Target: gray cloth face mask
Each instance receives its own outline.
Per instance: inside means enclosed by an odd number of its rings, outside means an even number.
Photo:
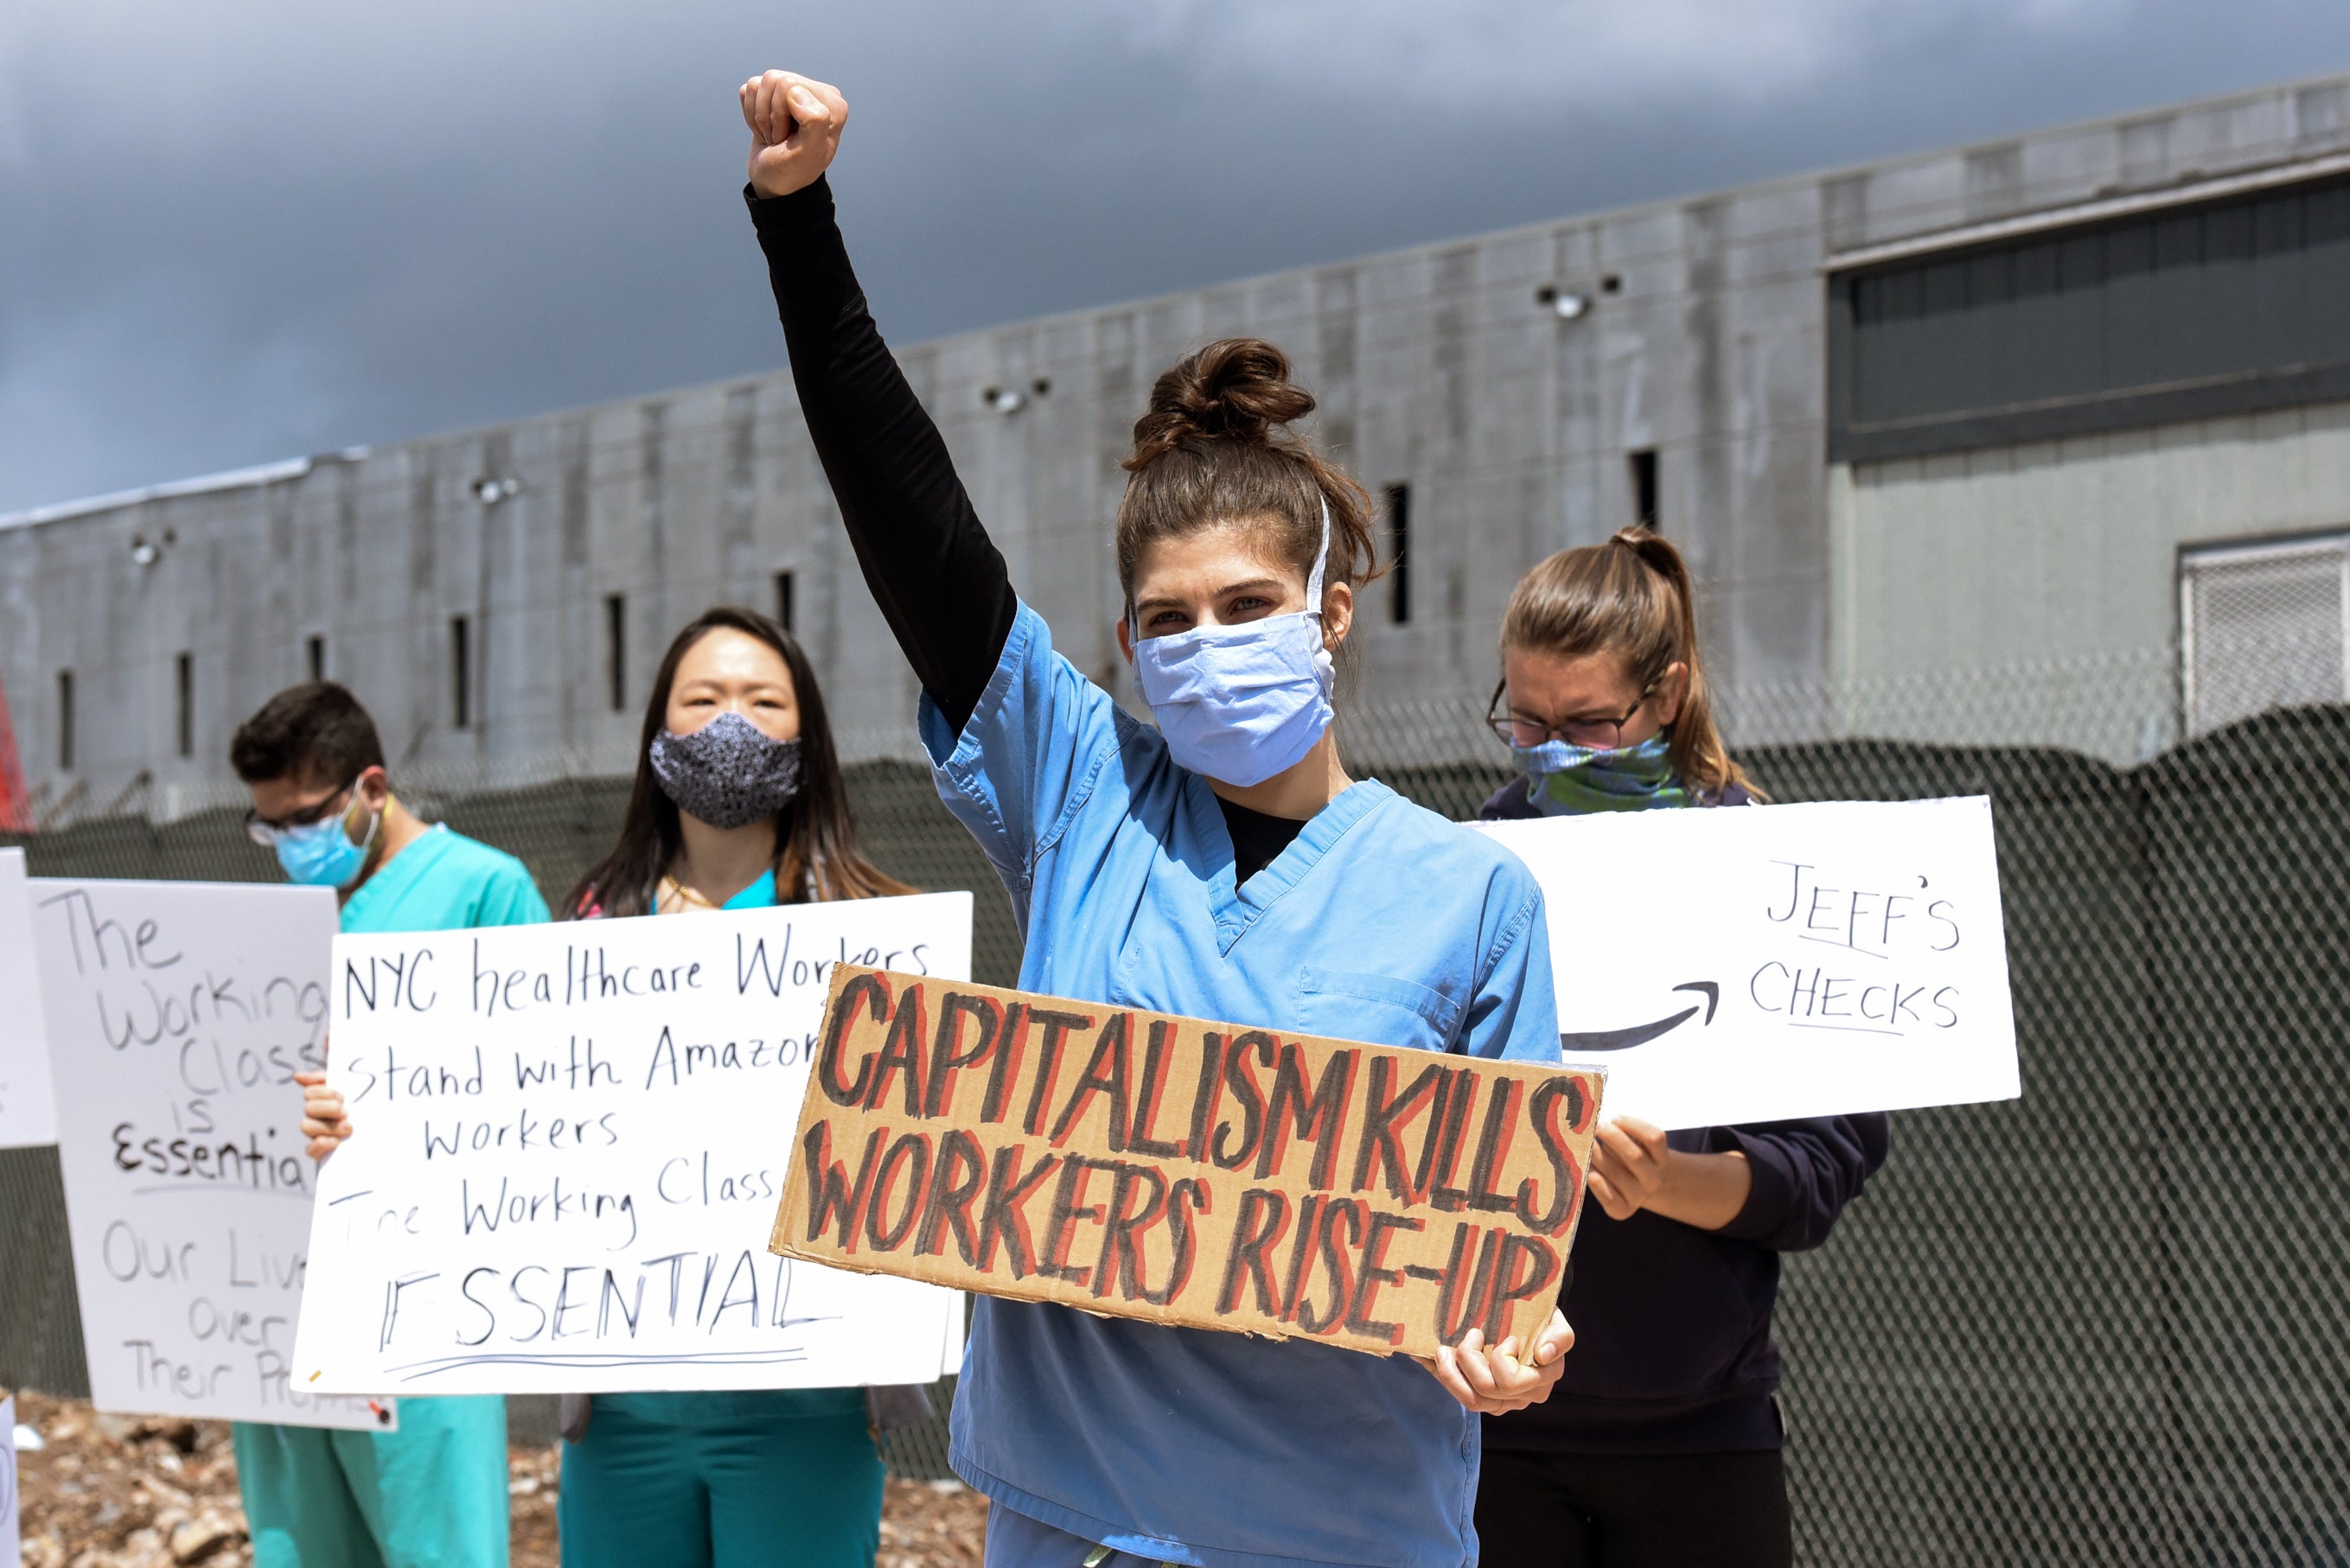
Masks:
[[[776,742],[738,713],[726,711],[691,734],[656,733],[648,758],[661,788],[681,813],[720,829],[735,829],[776,815],[798,794],[801,773],[801,742]]]

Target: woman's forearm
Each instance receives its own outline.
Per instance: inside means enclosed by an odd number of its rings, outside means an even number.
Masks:
[[[1731,1223],[1744,1209],[1752,1185],[1752,1171],[1744,1155],[1737,1153],[1696,1153],[1674,1151],[1665,1168],[1662,1185],[1643,1205],[1651,1211],[1703,1231],[1719,1231]]]

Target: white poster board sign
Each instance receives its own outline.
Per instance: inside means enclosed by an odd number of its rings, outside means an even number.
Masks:
[[[20,1542],[21,1532],[17,1464],[14,1440],[16,1424],[14,1401],[12,1397],[0,1397],[0,1568],[20,1568]]]
[[[56,1124],[41,995],[32,941],[32,907],[23,850],[0,847],[0,1148],[55,1144]]]
[[[292,1355],[302,1291],[316,1170],[300,1132],[301,1094],[291,1075],[322,1064],[336,900],[330,890],[269,886],[33,879],[30,886],[57,1106],[62,1173],[93,1403],[111,1411],[380,1429],[393,1424],[389,1404],[320,1396],[292,1382]]]
[[[963,1307],[959,1293],[909,1281],[843,1272],[770,1254],[768,1242],[834,963],[848,961],[960,979],[969,977],[972,897],[954,894],[412,936],[345,936],[335,944],[331,1079],[344,1093],[354,1136],[326,1162],[312,1241],[314,1266],[296,1345],[303,1382],[317,1388],[426,1394],[726,1389],[925,1383],[960,1368]]]
[[[1831,803],[1615,814],[1478,825],[1526,862],[1544,889],[1565,1060],[1608,1070],[1604,1115],[1635,1116],[1671,1129],[2015,1098],[2021,1093],[1989,799],[1970,798],[1898,803]]]

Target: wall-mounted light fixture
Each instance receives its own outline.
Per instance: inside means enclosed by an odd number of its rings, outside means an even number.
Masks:
[[[500,476],[483,476],[473,481],[469,488],[477,500],[485,505],[494,505],[520,493],[523,487],[519,479],[511,475]]]
[[[1028,396],[1017,388],[990,386],[983,389],[981,395],[983,403],[1000,414],[1007,416],[1016,413],[1025,407],[1028,400]]]
[[[1537,304],[1548,309],[1561,321],[1574,321],[1586,314],[1592,303],[1589,296],[1552,285],[1544,285],[1536,289],[1534,297]]]
[[[160,541],[152,541],[143,535],[135,535],[130,542],[130,554],[134,564],[142,567],[151,566],[159,560],[163,550],[175,546],[178,541],[175,528],[167,528],[162,531]]]

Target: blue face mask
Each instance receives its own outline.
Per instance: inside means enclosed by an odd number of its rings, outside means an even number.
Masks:
[[[1555,738],[1534,747],[1512,746],[1513,755],[1530,778],[1529,800],[1545,815],[1580,815],[1598,811],[1677,807],[1690,804],[1690,794],[1671,765],[1669,734],[1661,732],[1645,741],[1619,749],[1584,748]]]
[[[1309,611],[1273,616],[1234,626],[1211,626],[1143,640],[1130,613],[1137,682],[1177,764],[1217,781],[1243,787],[1261,783],[1302,762],[1333,722],[1334,662],[1325,645],[1320,612],[1331,526],[1326,503],[1323,510],[1321,544],[1306,588]]]
[[[356,880],[380,826],[381,812],[376,814],[364,842],[351,842],[344,826],[349,810],[317,823],[279,830],[274,849],[287,877],[296,885],[346,888]]]

